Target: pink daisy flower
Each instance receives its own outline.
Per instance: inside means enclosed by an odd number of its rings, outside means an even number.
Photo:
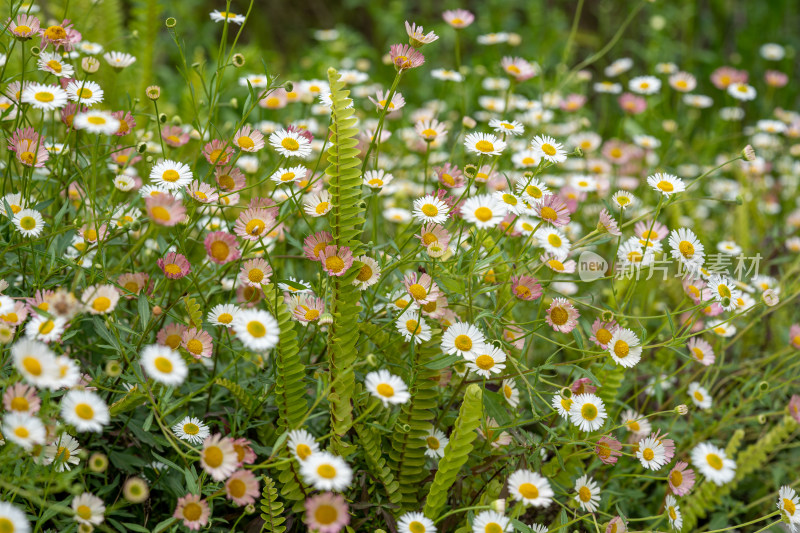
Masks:
[[[233,144],[238,147],[243,151],[252,153],[257,152],[264,148],[265,144],[263,134],[259,131],[254,129],[248,125],[245,125],[237,131],[234,137]]]
[[[614,219],[605,208],[600,211],[598,218],[597,230],[601,232],[606,232],[612,235],[616,236],[620,236],[621,232],[615,219]]]
[[[240,466],[244,464],[253,464],[257,457],[253,449],[249,440],[244,438],[233,439],[233,447],[236,454],[238,463]]]
[[[678,496],[685,496],[691,489],[695,482],[695,472],[691,469],[687,469],[688,463],[678,461],[668,475],[668,484],[673,493]]]
[[[735,83],[747,83],[748,79],[748,74],[746,71],[738,70],[729,66],[722,66],[713,71],[710,77],[713,84],[719,89],[727,89],[727,87]]]
[[[181,254],[174,252],[170,252],[162,258],[158,259],[157,264],[167,278],[172,279],[180,279],[186,276],[191,270],[191,266],[186,257]]]
[[[241,258],[241,253],[238,247],[237,241],[235,236],[224,231],[216,231],[208,234],[204,240],[204,245],[209,259],[216,264],[223,265]]]
[[[219,199],[219,195],[217,191],[207,184],[194,181],[186,187],[187,194],[198,202],[205,204],[216,203]]]
[[[791,346],[797,349],[800,349],[800,324],[794,324],[790,326],[789,333],[789,339]]]
[[[215,179],[220,188],[221,189],[226,192],[234,192],[243,188],[246,183],[246,178],[243,172],[237,167],[220,167],[215,170]]]
[[[542,290],[541,286],[536,279],[526,275],[521,276],[512,276],[510,279],[512,293],[520,300],[532,301],[538,299],[542,294]]]
[[[53,45],[57,51],[62,46],[66,52],[72,51],[75,43],[80,42],[82,36],[78,31],[74,29],[69,19],[64,19],[60,25],[53,25],[46,28],[41,28],[39,31],[42,37],[40,48],[44,51],[48,45]]]
[[[329,492],[325,492],[314,496],[306,500],[304,505],[306,512],[304,520],[309,530],[321,533],[337,533],[343,529],[350,521],[348,506],[343,496]]]
[[[240,271],[239,279],[244,284],[256,287],[269,283],[270,278],[272,274],[272,268],[263,258],[255,258],[249,260],[244,263]]]
[[[260,485],[258,480],[253,473],[247,470],[238,470],[231,475],[225,483],[225,487],[226,497],[238,506],[253,504],[260,495]]]
[[[40,32],[40,23],[39,19],[31,15],[25,14],[19,14],[15,20],[8,19],[7,24],[9,30],[18,40],[28,40]]]
[[[163,141],[169,146],[174,147],[179,147],[188,143],[190,139],[189,133],[184,131],[180,126],[164,126],[161,133]]]
[[[669,433],[665,433],[662,435],[660,435],[660,430],[656,430],[650,434],[650,438],[654,439],[659,442],[664,446],[665,452],[665,456],[667,463],[674,457],[675,453],[675,445],[673,440],[665,438]]]
[[[626,113],[634,115],[639,114],[645,111],[647,107],[647,103],[644,97],[634,95],[626,92],[618,98],[618,103],[621,109]]]
[[[537,71],[535,66],[523,58],[506,56],[501,59],[501,66],[506,73],[518,82],[523,82],[537,75]]]
[[[597,456],[604,464],[613,465],[618,461],[618,457],[622,455],[620,451],[622,448],[622,444],[613,437],[603,436],[598,441],[595,448],[595,452]]]
[[[421,66],[425,61],[424,55],[414,48],[407,44],[395,44],[390,47],[390,55],[392,63],[395,65],[396,70],[401,71]]]
[[[265,208],[253,208],[251,207],[240,214],[234,226],[234,232],[241,237],[247,240],[256,241],[267,234],[274,224],[274,218]]]
[[[149,283],[149,276],[145,273],[142,272],[138,273],[126,273],[119,276],[116,283],[125,290],[117,289],[119,293],[127,299],[134,299],[142,290],[151,289],[153,287],[148,287]]]
[[[585,104],[587,100],[584,95],[576,94],[572,93],[574,94],[570,94],[561,102],[559,107],[563,110],[567,112],[574,112],[580,110]]]
[[[690,355],[696,360],[705,366],[709,366],[715,362],[715,354],[711,345],[700,337],[693,337],[688,341],[687,345]]]
[[[218,166],[223,166],[230,163],[233,152],[233,148],[225,145],[227,144],[221,140],[215,139],[205,145],[203,149],[203,154],[209,163],[210,164]]]
[[[540,202],[536,203],[534,207],[537,216],[544,222],[552,225],[558,227],[567,225],[570,221],[569,212],[565,203],[561,198],[555,195],[545,195]]]
[[[110,157],[114,163],[121,167],[129,166],[134,164],[141,160],[141,158],[135,150],[134,148],[121,148],[111,153]]]
[[[3,406],[7,412],[22,413],[26,413],[32,416],[37,414],[41,406],[41,401],[37,395],[35,389],[28,385],[19,382],[8,387],[3,395]]]
[[[463,186],[465,182],[462,171],[456,165],[452,165],[449,163],[445,163],[443,167],[436,167],[433,169],[440,184],[446,188],[455,188]]]
[[[597,387],[592,384],[592,380],[589,378],[580,378],[575,380],[570,387],[570,390],[575,394],[591,394],[596,392]]]
[[[98,228],[94,227],[91,223],[90,225],[84,225],[83,227],[79,228],[78,232],[82,238],[86,241],[91,243],[95,243],[104,239],[107,234],[107,225],[103,224]]]
[[[237,301],[239,304],[249,308],[257,305],[264,297],[264,293],[262,287],[257,287],[241,284],[236,291]]]
[[[24,165],[39,168],[43,167],[45,162],[49,159],[49,154],[46,149],[43,142],[36,143],[29,140],[21,140],[13,145],[11,149],[15,152],[17,160]]]
[[[24,301],[16,301],[12,310],[3,315],[0,315],[0,320],[9,325],[17,326],[23,323],[26,319],[28,315],[28,307]]]
[[[438,286],[428,274],[423,274],[419,275],[415,272],[406,276],[403,281],[404,286],[406,290],[414,299],[417,304],[426,304],[436,300],[440,293]]]
[[[422,245],[426,248],[433,244],[438,244],[438,246],[444,249],[449,245],[450,236],[446,229],[442,226],[434,223],[427,223],[422,225],[419,235],[418,233],[415,237],[419,238]]]
[[[182,520],[184,526],[191,530],[199,530],[208,524],[210,513],[208,503],[198,495],[188,494],[180,499],[179,497],[173,517]]]
[[[159,225],[170,227],[176,225],[184,220],[186,215],[186,210],[182,203],[172,195],[167,193],[145,197],[145,204],[148,215],[152,221]]]
[[[650,243],[658,242],[664,239],[669,233],[669,229],[663,224],[657,221],[648,220],[646,221],[640,221],[635,224],[634,228],[634,232],[640,239],[645,240],[649,239]]]
[[[88,106],[83,106],[78,107],[77,103],[70,102],[59,110],[60,118],[61,122],[63,123],[71,129],[73,125],[73,121],[76,114],[88,111]],[[13,88],[9,85],[8,92]],[[28,84],[26,81],[26,87]]]
[[[575,272],[577,266],[575,260],[568,260],[563,256],[558,255],[551,253],[541,255],[540,260],[552,270],[559,273],[570,274]]]
[[[120,125],[117,131],[113,135],[120,137],[127,135],[129,133],[135,128],[136,124],[135,118],[133,116],[129,111],[116,111],[111,113],[114,118],[118,119]]]
[[[792,395],[788,404],[789,414],[800,424],[800,395]]]
[[[605,533],[627,533],[627,525],[623,519],[619,516],[616,516],[610,520],[605,529]]]
[[[461,29],[466,28],[474,22],[475,16],[469,11],[462,9],[456,9],[454,10],[450,10],[443,12],[443,18],[452,28]]]
[[[349,247],[331,245],[325,247],[320,256],[320,261],[326,273],[333,276],[343,276],[352,265],[354,259]]]
[[[284,299],[292,312],[294,318],[301,322],[312,322],[318,320],[321,315],[324,311],[324,301],[320,298],[305,294],[300,294],[296,295],[289,295]]]
[[[211,357],[213,349],[213,341],[210,335],[206,332],[202,330],[194,328],[189,328],[182,334],[181,346],[189,352],[194,358],[199,360],[202,357]]]
[[[187,326],[180,324],[174,323],[167,325],[158,332],[157,337],[157,343],[163,346],[167,346],[174,350],[176,350],[181,346],[183,333],[188,329]]]
[[[321,261],[321,255],[325,248],[333,243],[333,237],[329,232],[323,231],[312,234],[305,238],[303,250],[307,258],[313,261]]]
[[[767,70],[764,76],[766,84],[772,87],[779,88],[783,87],[787,84],[789,79],[787,74],[779,71],[771,70]]]
[[[604,350],[608,349],[608,342],[611,340],[614,330],[619,327],[615,320],[605,322],[597,318],[594,322],[591,329],[592,335],[589,339]]]
[[[573,305],[567,300],[563,298],[555,298],[547,310],[546,322],[556,331],[567,333],[571,332],[577,324],[577,320],[580,315]]]

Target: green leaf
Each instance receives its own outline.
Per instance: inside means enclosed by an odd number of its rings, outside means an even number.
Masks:
[[[142,292],[138,298],[138,309],[140,317],[142,328],[145,329],[150,319],[150,307],[149,302],[146,295]]]

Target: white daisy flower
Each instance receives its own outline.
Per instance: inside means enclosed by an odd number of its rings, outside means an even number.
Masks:
[[[437,530],[433,521],[428,518],[421,512],[408,512],[401,516],[398,520],[397,524],[399,533],[435,533]]]
[[[468,198],[461,207],[461,214],[465,221],[474,224],[480,229],[496,227],[502,220],[505,216],[507,212],[506,206],[491,195],[486,194]]]
[[[352,469],[342,458],[325,451],[311,454],[301,465],[301,473],[306,483],[321,491],[342,491],[348,488],[352,480]]]
[[[631,194],[626,191],[617,191],[611,198],[611,205],[620,210],[624,210],[629,208],[636,204],[636,198]]]
[[[558,412],[559,416],[565,419],[570,419],[570,411],[573,403],[573,399],[564,397],[559,394],[553,396],[551,404],[556,411]]]
[[[650,433],[652,429],[651,424],[647,418],[631,409],[627,409],[623,414],[621,418],[622,425],[624,425],[628,430],[634,434],[634,436],[646,435]]]
[[[413,340],[416,345],[431,339],[431,328],[424,319],[421,318],[418,311],[409,309],[409,310],[400,315],[396,321],[396,326],[399,333],[404,337],[406,341]]]
[[[149,176],[152,183],[169,191],[176,190],[188,185],[193,179],[193,174],[189,166],[183,163],[171,160],[165,160],[156,164],[152,169]]]
[[[273,316],[266,311],[255,309],[246,309],[238,312],[232,323],[236,335],[246,348],[259,352],[263,352],[272,348],[278,343],[280,330],[277,322]]]
[[[38,237],[41,233],[45,225],[44,220],[40,213],[33,209],[26,208],[18,211],[14,216],[12,220],[18,231],[25,237]]]
[[[444,456],[444,451],[449,442],[449,440],[443,432],[435,428],[431,428],[425,438],[426,446],[425,455],[426,455],[435,459],[440,458]]]
[[[489,510],[485,510],[477,514],[473,520],[472,529],[473,533],[504,533],[509,532],[510,520],[497,511]]]
[[[657,93],[661,87],[661,80],[653,76],[639,76],[630,80],[629,85],[629,89],[633,92],[639,94],[651,95]]]
[[[728,458],[724,450],[706,442],[697,445],[691,452],[691,457],[693,465],[710,481],[720,486],[733,480],[736,470],[736,465],[734,461]]]
[[[798,512],[798,506],[800,506],[800,501],[794,489],[788,486],[782,486],[779,491],[777,506],[782,516],[790,521],[790,523],[796,525],[800,524],[800,512]]]
[[[108,407],[102,398],[97,394],[88,390],[69,390],[62,399],[60,411],[63,419],[66,423],[74,426],[77,431],[82,432],[101,432],[104,425],[108,424],[110,420],[110,416]]]
[[[26,86],[22,92],[21,99],[23,103],[29,104],[34,108],[40,110],[48,111],[62,108],[67,104],[68,100],[67,93],[59,87],[37,83],[32,83]]]
[[[708,283],[708,287],[711,291],[715,299],[719,302],[723,309],[727,311],[732,310],[735,306],[735,300],[741,296],[741,292],[731,280],[726,276],[718,274],[712,274],[709,278]]]
[[[680,532],[682,528],[682,516],[675,497],[671,494],[666,496],[665,504],[665,508],[671,527],[676,531]]]
[[[537,202],[541,201],[543,197],[551,194],[550,190],[541,180],[534,178],[531,179],[518,181],[516,185],[516,191],[525,199],[531,202]]]
[[[430,223],[443,224],[448,220],[449,207],[444,201],[432,195],[428,195],[414,200],[413,205],[412,217],[422,223]]]
[[[179,422],[172,426],[172,430],[179,439],[185,440],[195,445],[201,444],[206,438],[210,436],[210,428],[198,418],[187,416]]]
[[[72,500],[71,507],[75,513],[74,518],[81,524],[91,526],[100,524],[104,521],[105,506],[102,499],[88,492],[84,492]]]
[[[80,453],[79,442],[73,437],[65,433],[58,437],[55,441],[45,447],[44,452],[44,464],[49,465],[55,463],[55,470],[58,472],[70,471],[73,465],[78,465],[80,461],[78,454]]]
[[[613,333],[608,345],[609,352],[614,362],[626,368],[630,368],[634,366],[641,360],[642,348],[640,345],[640,340],[633,331],[626,328],[616,328]]]
[[[501,389],[503,396],[510,406],[516,408],[519,404],[519,392],[513,379],[507,379],[502,381],[501,385]]]
[[[691,382],[688,387],[688,393],[690,396],[693,403],[698,407],[702,409],[709,409],[712,405],[712,398],[706,389],[697,382]]]
[[[572,423],[583,431],[594,431],[602,427],[607,415],[603,400],[594,394],[587,393],[583,394],[573,395],[569,413],[570,419]]]
[[[662,442],[650,436],[640,440],[638,444],[638,449],[635,454],[640,461],[643,467],[654,471],[659,469],[665,465],[668,461],[666,457],[666,450]]]
[[[594,512],[598,509],[600,500],[600,490],[598,485],[592,478],[587,475],[584,475],[576,480],[575,490],[577,494],[574,499],[585,512]]]
[[[522,215],[529,211],[521,198],[509,191],[496,191],[493,196],[499,201],[503,203],[506,210],[511,213],[517,215]]]
[[[554,493],[548,480],[532,470],[516,470],[508,479],[508,489],[511,496],[515,501],[519,501],[526,505],[531,505],[535,507],[546,507],[551,504]]]
[[[297,132],[282,129],[271,134],[269,140],[272,147],[281,155],[285,157],[294,157],[305,158],[311,154],[311,145],[309,140],[305,137]]]
[[[44,424],[37,417],[24,413],[11,412],[6,414],[3,418],[2,433],[5,438],[26,450],[30,450],[36,445],[44,444],[46,437],[46,430]]]
[[[732,83],[727,88],[728,94],[740,101],[750,101],[755,99],[757,95],[756,89],[753,87],[745,83]]]
[[[505,142],[499,139],[494,134],[478,133],[471,133],[466,136],[464,143],[468,151],[472,152],[479,155],[497,156],[501,155],[504,150],[507,146]]]
[[[59,340],[64,331],[68,321],[62,317],[49,318],[43,315],[36,315],[26,324],[25,331],[26,337],[48,343]]]
[[[662,193],[663,196],[668,197],[673,194],[685,191],[686,188],[683,180],[675,176],[664,173],[657,173],[648,177],[647,180],[648,184],[656,191]]]
[[[524,125],[515,120],[511,120],[491,119],[489,122],[489,126],[497,133],[515,136],[524,134]]]
[[[85,112],[77,113],[74,118],[73,124],[76,129],[85,131],[89,133],[107,135],[111,135],[117,132],[120,126],[120,120],[112,116],[109,112],[97,110],[89,110]]]
[[[392,374],[388,370],[382,369],[377,371],[368,373],[365,379],[365,387],[372,395],[382,401],[385,408],[392,404],[402,404],[407,402],[411,398],[407,386],[401,378]]]
[[[11,347],[11,353],[16,369],[28,383],[38,388],[48,388],[53,389],[57,388],[58,375],[55,355],[46,344],[35,340],[21,339]]]
[[[670,232],[669,243],[672,249],[671,254],[673,258],[685,264],[692,265],[702,265],[704,258],[704,247],[694,233],[689,228],[679,228]]]
[[[0,523],[6,522],[6,526],[10,526],[9,532],[14,533],[29,533],[31,530],[30,525],[24,512],[10,503],[3,501],[0,504]]]
[[[219,304],[212,308],[207,317],[207,321],[213,325],[222,326],[228,328],[232,327],[233,322],[239,311],[238,307],[232,304]]]
[[[476,357],[484,348],[485,340],[484,336],[477,327],[471,324],[462,322],[456,322],[449,327],[442,336],[442,340],[441,349],[448,354],[457,354],[465,358],[468,356]]]
[[[536,136],[531,142],[532,149],[546,160],[552,163],[560,163],[566,161],[567,156],[562,144],[557,142],[554,138],[547,136]]]
[[[140,359],[140,363],[145,373],[155,381],[170,386],[175,386],[180,385],[184,381],[188,374],[188,368],[185,362],[179,353],[166,346],[156,344],[147,346],[141,350]]]
[[[303,429],[295,430],[289,432],[287,441],[287,445],[292,453],[298,461],[302,462],[306,460],[312,455],[319,452],[319,446],[314,437],[307,431]]]
[[[473,351],[472,354],[463,355],[467,362],[467,367],[483,377],[488,378],[493,374],[499,374],[505,367],[506,354],[499,348],[491,344],[483,344],[483,350]]]

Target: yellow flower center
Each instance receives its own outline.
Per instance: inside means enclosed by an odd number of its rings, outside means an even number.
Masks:
[[[230,495],[234,498],[242,498],[245,494],[247,489],[246,485],[242,480],[237,478],[230,481],[227,486],[228,491]]]
[[[222,313],[217,317],[217,321],[224,324],[229,324],[233,321],[233,316],[229,313]]]
[[[208,466],[212,468],[216,468],[222,465],[224,459],[224,455],[221,449],[217,446],[211,446],[203,451],[203,456],[205,461]]]
[[[519,285],[515,288],[515,292],[517,296],[523,298],[528,297],[532,294],[530,290],[527,286],[523,285]]]
[[[671,482],[673,486],[678,487],[682,484],[683,478],[683,477],[682,473],[678,470],[674,470],[669,474],[670,482]]]
[[[643,452],[642,454],[643,458],[647,461],[652,461],[655,455],[654,451],[650,448],[646,448]]]
[[[418,284],[411,284],[408,289],[409,293],[413,296],[415,300],[420,300],[426,298],[428,294],[426,290],[422,285]]]
[[[178,275],[182,272],[180,266],[174,263],[171,263],[166,265],[164,269],[167,274],[172,275]]]
[[[518,488],[519,492],[524,498],[529,499],[536,499],[539,495],[539,491],[537,487],[531,483],[523,483]]]
[[[187,342],[187,350],[191,353],[195,355],[200,355],[203,351],[203,344],[200,340],[196,339],[192,339]]]
[[[783,507],[787,514],[791,516],[793,516],[794,515],[796,511],[796,507],[793,501],[789,499],[785,498],[781,501],[783,501]]]
[[[20,396],[17,396],[12,399],[11,404],[11,410],[16,411],[27,412],[30,407],[28,400],[24,397]]]
[[[421,523],[417,521],[413,521],[408,524],[409,531],[412,533],[426,533],[426,531],[425,526]]]
[[[720,471],[723,467],[723,461],[718,455],[713,453],[709,453],[706,457],[707,463],[713,468]]]
[[[79,505],[76,511],[76,514],[81,518],[85,520],[89,520],[91,518],[92,514],[90,507],[87,505]]]
[[[327,212],[329,208],[330,204],[327,202],[322,201],[318,204],[315,209],[316,213],[321,215]]]
[[[177,349],[181,342],[181,336],[177,334],[171,334],[166,337],[165,341],[166,345],[173,349]]]
[[[545,143],[541,145],[541,150],[547,155],[552,157],[552,156],[556,155],[557,151],[551,144]]]
[[[36,226],[36,221],[33,217],[29,216],[25,216],[20,219],[19,224],[21,228],[27,231],[33,230]]]
[[[483,153],[487,153],[495,151],[493,144],[489,141],[485,140],[479,140],[475,145],[475,149]]]
[[[475,363],[480,369],[484,370],[488,370],[492,368],[495,364],[494,360],[490,355],[484,354],[477,357]]]
[[[298,141],[290,137],[285,137],[281,142],[281,146],[285,149],[291,151],[296,151],[300,148]]]
[[[503,528],[498,524],[494,522],[493,522],[486,524],[484,531],[486,533],[503,533]]]
[[[677,519],[677,515],[674,507],[672,506],[670,506],[668,510],[669,515],[670,519],[674,521],[675,520]]]
[[[84,420],[92,420],[94,417],[94,409],[89,405],[85,403],[80,403],[75,406],[74,411],[76,415],[80,418]]]
[[[548,206],[541,207],[540,215],[543,220],[552,221],[550,222],[557,220],[558,216],[557,212],[552,208]]]
[[[327,479],[332,479],[336,477],[337,472],[335,467],[329,464],[320,464],[317,469],[317,474],[321,477]]]
[[[266,328],[261,322],[253,320],[247,323],[246,329],[250,335],[256,338],[260,338],[266,335]]]
[[[301,443],[296,446],[295,450],[298,457],[302,460],[304,460],[312,454],[311,448],[307,444]]]
[[[46,39],[53,41],[65,39],[67,36],[66,30],[61,26],[57,25],[54,25],[47,28],[44,34]]]
[[[96,115],[92,115],[87,118],[87,119],[90,124],[97,125],[103,125],[107,122],[105,118],[101,116]]]
[[[618,340],[614,346],[614,352],[617,357],[621,359],[626,357],[629,353],[629,347],[628,343],[622,340]]]
[[[657,188],[665,192],[671,192],[675,189],[674,188],[673,184],[668,181],[664,180],[657,182]]]
[[[327,525],[332,524],[337,521],[338,517],[338,513],[337,509],[333,506],[328,504],[321,504],[314,512],[314,517],[316,522],[322,525]]]
[[[583,405],[581,409],[581,416],[586,420],[591,421],[595,419],[598,415],[598,411],[596,407],[592,404],[586,403],[588,404]]]
[[[264,275],[263,271],[257,268],[252,268],[248,273],[248,280],[253,283],[260,283],[264,279]]]
[[[254,148],[255,144],[253,140],[250,137],[246,136],[240,136],[237,140],[238,145],[242,148],[245,149],[250,149]]]
[[[718,292],[720,296],[730,298],[731,296],[731,292],[729,288],[724,284],[719,284],[717,288]]]
[[[439,214],[439,210],[435,205],[431,204],[425,204],[420,209],[426,216],[431,217],[437,216]]]
[[[358,273],[356,277],[357,280],[363,283],[368,281],[373,275],[373,271],[370,266],[365,264],[361,268]]]
[[[184,433],[191,435],[195,435],[199,434],[200,430],[199,426],[191,422],[184,425],[183,428]]]
[[[607,328],[601,328],[596,332],[595,337],[599,342],[603,344],[607,344],[611,339],[612,335]]]
[[[14,430],[14,434],[18,437],[22,439],[24,439],[28,438],[30,434],[27,428],[23,426],[19,426]]]
[[[492,210],[486,207],[481,206],[475,210],[474,215],[476,218],[482,222],[486,222],[490,220],[493,216]]]
[[[252,219],[246,224],[245,229],[246,233],[253,236],[260,235],[265,229],[265,224],[263,220],[257,219]]]
[[[579,490],[578,493],[580,500],[585,503],[589,502],[591,499],[591,493],[590,489],[586,486],[582,486]]]
[[[111,302],[109,298],[102,296],[100,296],[93,301],[92,306],[95,311],[102,312],[107,310],[111,307]]]
[[[550,318],[552,322],[556,325],[560,326],[566,324],[569,318],[569,314],[564,308],[560,306],[556,306],[550,313]]]
[[[183,511],[183,516],[187,521],[192,522],[199,520],[201,518],[203,509],[199,504],[194,502],[190,502],[184,506]]]
[[[229,256],[230,250],[229,246],[223,241],[218,241],[213,242],[210,247],[212,257],[220,261],[225,259]]]
[[[162,206],[156,206],[151,209],[151,213],[154,218],[162,222],[166,222],[171,220],[171,216],[169,210]]]
[[[686,241],[681,241],[679,244],[679,251],[685,258],[689,258],[693,256],[695,251],[694,246],[690,242]]]
[[[472,349],[473,343],[470,337],[462,334],[457,336],[454,340],[454,344],[457,349],[461,351],[467,351]]]
[[[344,268],[344,261],[340,257],[336,256],[332,256],[327,258],[326,257],[325,266],[326,264],[326,269],[334,273],[340,273]]]
[[[388,384],[384,383],[377,384],[376,390],[381,396],[389,398],[394,396],[394,390],[392,386]]]

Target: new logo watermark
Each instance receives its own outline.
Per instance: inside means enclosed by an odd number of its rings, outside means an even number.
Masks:
[[[590,251],[585,251],[580,254],[578,261],[578,268],[577,268],[580,279],[585,282],[589,282],[603,277],[608,269],[608,265],[607,261],[597,254]]]

